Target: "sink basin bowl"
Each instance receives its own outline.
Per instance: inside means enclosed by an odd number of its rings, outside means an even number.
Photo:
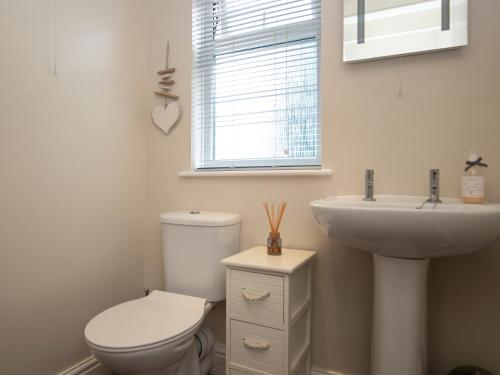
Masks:
[[[421,209],[416,208],[427,198],[411,196],[378,196],[376,201],[363,201],[361,196],[339,196],[316,200],[311,203],[313,215],[323,230],[329,237],[339,240],[352,247],[368,252],[390,257],[420,259],[449,256],[470,253],[486,248],[500,238],[500,204],[485,204],[481,205],[463,204],[459,199],[445,199],[434,208],[429,202]]]

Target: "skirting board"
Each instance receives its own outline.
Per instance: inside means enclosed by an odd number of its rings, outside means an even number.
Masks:
[[[349,375],[343,373],[327,370],[312,367],[310,375]],[[214,352],[216,357],[220,359],[225,360],[226,351],[224,345],[217,343],[216,342]]]
[[[95,357],[91,356],[68,368],[56,374],[57,375],[94,375],[107,374],[107,371],[105,371]],[[348,375],[337,372],[315,368],[311,368],[311,375]],[[214,355],[221,360],[225,360],[225,346],[217,343],[215,345]]]
[[[77,363],[69,368],[62,371],[55,375],[94,375],[109,374],[101,365],[97,359],[93,356],[90,356]]]

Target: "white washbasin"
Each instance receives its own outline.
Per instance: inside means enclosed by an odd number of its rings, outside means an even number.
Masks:
[[[500,204],[485,204],[481,205],[463,204],[459,199],[445,199],[434,208],[432,204],[427,204],[421,209],[416,208],[424,201],[426,197],[404,196],[378,196],[376,202],[363,201],[361,196],[339,196],[316,200],[311,203],[313,215],[325,233],[330,237],[341,241],[354,248],[381,255],[402,258],[433,258],[471,253],[486,248],[500,238]]]
[[[500,204],[471,205],[456,199],[445,199],[438,205],[427,204],[421,209],[417,209],[426,197],[400,196],[377,196],[377,201],[363,201],[361,196],[340,196],[312,201],[311,205],[314,217],[328,236],[341,241],[352,247],[372,253],[374,264],[374,290],[373,309],[371,375],[419,375],[427,373],[427,283],[430,258],[471,253],[487,247],[500,238]]]

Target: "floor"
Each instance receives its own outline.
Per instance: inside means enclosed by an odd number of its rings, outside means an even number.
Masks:
[[[210,375],[225,375],[225,359],[220,357],[215,356],[217,357],[214,357],[214,361]],[[103,366],[99,366],[99,368],[93,372],[92,371],[92,375],[111,375]]]
[[[225,375],[225,363],[224,359],[219,357],[215,357],[214,359],[214,363],[212,369],[212,375]]]

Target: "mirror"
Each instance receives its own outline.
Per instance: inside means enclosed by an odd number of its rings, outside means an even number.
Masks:
[[[468,40],[467,25],[468,0],[344,0],[344,62],[352,62],[438,50],[458,47],[467,45]]]

